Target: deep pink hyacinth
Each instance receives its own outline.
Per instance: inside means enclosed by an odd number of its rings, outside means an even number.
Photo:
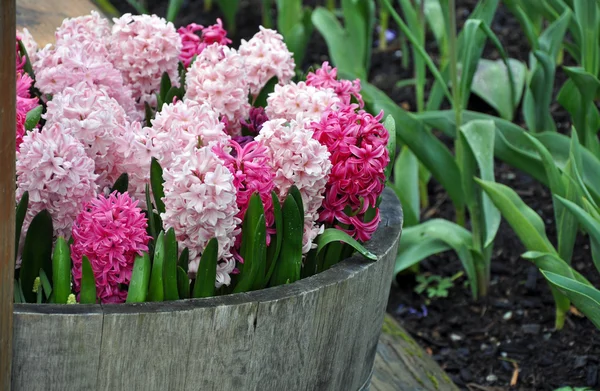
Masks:
[[[241,124],[251,136],[256,136],[259,132],[265,122],[269,120],[265,112],[264,108],[260,107],[252,107],[249,112],[249,118],[246,120],[241,120]]]
[[[187,68],[189,66],[194,56],[198,55],[208,46],[214,43],[217,43],[221,45],[227,45],[231,43],[231,40],[227,38],[227,32],[223,27],[221,19],[217,19],[217,24],[206,27],[193,23],[180,27],[177,31],[182,40],[182,50],[179,58]]]
[[[17,72],[16,79],[16,134],[16,150],[18,151],[23,140],[23,136],[25,135],[25,124],[27,113],[38,105],[38,101],[37,98],[31,98],[30,95],[29,90],[34,81],[30,78],[28,74],[21,72]]]
[[[275,174],[270,165],[267,147],[256,141],[251,141],[242,146],[237,142],[233,140],[228,145],[234,149],[231,153],[222,145],[213,146],[213,152],[224,161],[225,165],[234,176],[234,185],[237,191],[237,205],[239,209],[237,216],[242,222],[249,204],[250,198],[255,192],[259,194],[265,209],[265,219],[267,227],[271,227],[274,222],[273,206],[271,192],[274,187],[274,181]]]
[[[354,81],[344,80],[337,80],[337,68],[332,68],[328,62],[324,62],[321,67],[314,72],[308,73],[306,80],[306,85],[321,88],[330,88],[334,90],[339,98],[342,104],[347,105],[351,103],[352,96],[356,99],[361,108],[364,107],[364,102],[359,90],[361,90],[360,79],[355,79]]]
[[[147,220],[143,212],[127,193],[120,194],[115,191],[107,197],[101,196],[90,201],[78,215],[73,225],[72,234],[71,256],[73,263],[72,273],[76,292],[80,291],[82,272],[82,256],[88,256],[96,280],[97,296],[102,303],[119,303],[124,302],[127,296],[127,290],[122,287],[130,282],[135,257],[148,250],[148,242],[150,238],[146,233]]]
[[[385,176],[384,171],[389,161],[389,155],[386,147],[389,137],[388,132],[380,122],[383,112],[375,117],[362,110],[356,111],[357,105],[353,104],[344,107],[337,111],[329,111],[320,121],[310,124],[314,131],[314,138],[326,146],[331,153],[331,161],[333,165],[329,179],[320,220],[331,225],[340,223],[345,226],[338,226],[358,240],[363,241],[369,240],[378,225],[380,217],[377,207],[377,200],[385,186]],[[365,214],[370,207],[375,209],[375,217],[369,221],[365,221]],[[345,209],[349,207],[351,212]]]

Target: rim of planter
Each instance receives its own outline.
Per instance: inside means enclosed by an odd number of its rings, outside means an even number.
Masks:
[[[185,311],[196,308],[206,308],[222,306],[230,306],[256,302],[265,302],[284,299],[320,289],[325,286],[336,284],[352,278],[358,273],[369,268],[381,259],[392,250],[397,239],[400,234],[403,223],[403,215],[400,203],[394,192],[390,189],[386,188],[382,194],[382,201],[380,205],[380,212],[381,220],[376,231],[370,240],[364,244],[367,249],[377,255],[378,261],[371,261],[359,254],[354,255],[339,262],[329,269],[309,277],[287,284],[244,293],[238,293],[205,298],[183,299],[172,301],[136,303],[104,304],[78,304],[74,305],[60,304],[15,303],[13,307],[13,314],[50,314],[57,315],[106,314],[135,314]]]

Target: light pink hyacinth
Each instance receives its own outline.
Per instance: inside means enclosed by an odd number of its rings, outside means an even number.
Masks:
[[[200,104],[191,100],[184,100],[171,104],[166,104],[152,122],[152,126],[149,132],[153,145],[153,156],[157,158],[163,167],[169,167],[175,155],[179,154],[190,146],[200,147],[213,145],[219,143],[228,144],[230,136],[225,133],[225,126],[219,119],[218,113],[207,104]]]
[[[119,145],[122,144],[127,124],[126,113],[116,100],[112,98],[103,89],[91,88],[84,83],[65,88],[62,92],[55,94],[52,100],[48,102],[45,117],[47,127],[58,122],[62,124],[65,130],[76,138],[84,145],[87,155],[95,161],[95,172],[98,176],[97,182],[101,189],[110,188],[119,176],[124,172],[123,163],[124,157],[119,151]]]
[[[380,219],[377,201],[385,186],[385,176],[384,171],[389,161],[389,155],[386,147],[390,135],[380,122],[384,112],[375,117],[362,110],[356,112],[357,105],[353,104],[336,111],[330,111],[320,121],[311,124],[316,139],[326,146],[331,153],[332,167],[320,220],[332,225],[340,223],[345,226],[337,226],[362,242],[369,240],[378,225]],[[369,208],[375,208],[375,218],[365,222],[365,214]]]
[[[209,146],[198,149],[192,147],[177,157],[171,167],[164,169],[164,201],[166,212],[161,214],[165,229],[174,228],[181,252],[185,246],[189,249],[189,273],[194,276],[197,271],[201,255],[210,238],[216,237],[218,242],[218,254],[219,262],[217,269],[216,287],[231,284],[230,274],[235,270],[235,261],[231,251],[239,231],[238,226],[240,219],[236,217],[239,212],[236,201],[236,190],[233,176],[221,160],[212,151]]]
[[[180,27],[177,31],[182,40],[182,50],[179,58],[187,68],[189,66],[193,58],[198,55],[208,46],[214,43],[218,43],[220,45],[227,45],[231,43],[231,40],[226,37],[227,32],[223,27],[221,19],[217,19],[217,24],[206,27],[193,23]]]
[[[324,113],[330,109],[338,109],[340,100],[333,89],[327,88],[317,88],[312,86],[308,86],[305,82],[291,83],[284,85],[276,85],[274,90],[268,97],[267,102],[266,113],[269,119],[284,119],[289,121],[295,120],[300,113],[304,119],[318,121]]]
[[[148,250],[147,220],[144,214],[137,204],[127,193],[121,194],[114,192],[107,197],[101,195],[88,203],[78,215],[73,225],[72,232],[71,258],[73,262],[72,273],[76,293],[80,290],[82,274],[82,259],[84,255],[88,258],[94,274],[97,292],[97,296],[101,303],[123,303],[126,299],[128,291],[121,286],[130,284],[135,257]]]
[[[138,108],[144,108],[144,101],[155,107],[156,101],[155,92],[159,91],[162,76],[165,72],[169,75],[172,85],[179,86],[178,73],[178,64],[182,46],[181,39],[173,24],[155,15],[138,15],[124,14],[119,18],[115,18],[109,42],[110,47],[109,58],[112,63],[121,73],[126,84],[132,89],[134,98],[138,103]]]
[[[202,103],[208,103],[217,112],[227,120],[227,130],[232,135],[239,135],[241,129],[240,120],[247,118],[249,113],[250,107],[248,100],[249,87],[242,57],[233,49],[215,43],[204,49],[190,68],[186,78],[186,94],[185,98]]]
[[[321,232],[321,227],[316,223],[319,215],[318,211],[322,204],[329,173],[332,165],[329,159],[330,154],[326,148],[313,138],[313,132],[307,128],[308,122],[302,119],[289,121],[282,119],[276,119],[265,122],[256,140],[263,143],[267,146],[271,165],[275,172],[275,190],[279,197],[280,201],[284,200],[291,186],[296,185],[301,193],[305,212],[304,220],[305,224],[303,240],[303,253],[307,253],[311,248],[313,239]]]
[[[88,43],[93,42],[101,46],[105,46],[110,35],[110,28],[108,19],[102,17],[97,11],[92,11],[90,15],[83,16],[65,19],[55,33],[56,45],[60,45],[64,42],[68,43],[75,41],[82,43]]]
[[[127,172],[128,176],[128,192],[132,198],[139,201],[139,207],[146,208],[145,195],[145,187],[149,182],[151,158],[152,158],[154,149],[153,142],[153,132],[152,128],[143,126],[141,122],[134,121],[127,124],[122,143],[118,147],[118,152],[123,158],[122,166],[123,172]]]
[[[250,93],[256,97],[271,78],[277,77],[280,84],[286,84],[293,79],[295,66],[293,55],[288,49],[283,40],[283,36],[274,30],[268,29],[260,26],[260,31],[253,36],[249,41],[242,40],[239,49],[240,56],[243,56],[250,88]]]
[[[142,119],[141,113],[136,110],[131,90],[125,85],[121,74],[108,60],[106,47],[94,42],[83,43],[75,40],[64,40],[55,47],[49,45],[38,52],[38,59],[33,65],[36,76],[36,87],[45,94],[53,95],[63,91],[66,87],[73,87],[84,81],[88,86],[101,89],[118,102],[132,119]]]
[[[31,63],[35,62],[37,58],[38,45],[37,43],[27,28],[23,28],[22,32],[17,30],[16,35],[17,41],[21,41],[25,48],[30,59]]]
[[[306,80],[306,85],[322,88],[329,88],[333,89],[339,98],[342,104],[347,105],[351,104],[351,99],[354,97],[361,108],[365,105],[360,91],[361,90],[360,79],[355,79],[354,81],[344,80],[337,80],[337,68],[332,68],[328,62],[324,62],[321,67],[314,72],[308,73]]]
[[[68,240],[70,236],[73,221],[83,206],[91,199],[96,197],[96,175],[94,171],[94,161],[86,155],[84,146],[66,131],[61,124],[57,123],[51,126],[46,126],[43,131],[35,130],[29,132],[23,137],[23,141],[17,154],[16,168],[17,180],[16,199],[20,200],[25,191],[29,191],[29,204],[22,231],[24,235],[34,215],[46,208],[52,217],[55,236],[62,236]]]

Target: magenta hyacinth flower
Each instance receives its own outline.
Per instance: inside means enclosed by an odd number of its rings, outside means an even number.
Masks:
[[[231,43],[231,40],[226,37],[227,31],[223,28],[221,19],[217,19],[217,24],[206,27],[193,23],[186,26],[180,27],[177,31],[181,38],[182,42],[182,50],[179,58],[183,63],[186,68],[191,64],[193,58],[201,53],[205,48],[213,43],[217,43],[221,45],[227,45]]]
[[[377,201],[385,186],[385,176],[384,171],[389,161],[389,155],[386,147],[389,137],[388,132],[380,122],[384,112],[375,117],[361,109],[356,113],[357,105],[353,104],[336,111],[330,111],[318,122],[313,122],[314,137],[327,147],[331,154],[330,158],[333,165],[328,182],[320,220],[330,225],[341,223],[344,227],[338,226],[356,239],[362,241],[369,240],[377,227],[380,219]],[[365,221],[365,214],[369,208],[375,208],[375,217],[369,221]],[[350,207],[350,213],[345,209]]]
[[[135,256],[140,255],[148,249],[147,219],[137,203],[126,193],[120,194],[115,191],[107,197],[101,196],[90,201],[79,214],[74,222],[72,231],[73,243],[71,247],[71,255],[73,263],[72,273],[76,292],[80,291],[82,272],[82,257],[87,256],[91,264],[96,282],[97,296],[102,303],[119,303],[124,302],[127,296],[127,291],[124,287],[130,283]]]

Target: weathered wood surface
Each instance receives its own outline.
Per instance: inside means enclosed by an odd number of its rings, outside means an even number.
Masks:
[[[30,31],[40,48],[44,47],[46,44],[55,42],[55,32],[65,18],[75,17],[89,14],[93,10],[98,11],[98,9],[90,0],[17,0],[17,10],[16,12],[17,28],[21,29],[25,27]]]
[[[0,90],[4,96],[0,99],[0,226],[0,390],[9,390],[11,386],[11,363],[13,316],[13,303],[15,216],[15,142],[16,108],[15,53],[15,0],[0,0]]]
[[[378,255],[379,261],[371,262],[360,256],[354,256],[317,275],[288,285],[242,294],[174,302],[112,305],[46,305],[16,304],[13,354],[13,390],[31,390],[43,385],[49,390],[212,390],[362,390],[368,387],[382,325],[401,228],[402,216],[399,203],[393,192],[385,191],[382,204],[382,222],[367,248]]]
[[[374,372],[371,383],[370,391],[401,391],[405,390],[418,391],[458,391],[458,389],[452,382],[447,375],[439,366],[390,315],[386,314],[381,335],[377,349],[377,354],[374,367]]]

